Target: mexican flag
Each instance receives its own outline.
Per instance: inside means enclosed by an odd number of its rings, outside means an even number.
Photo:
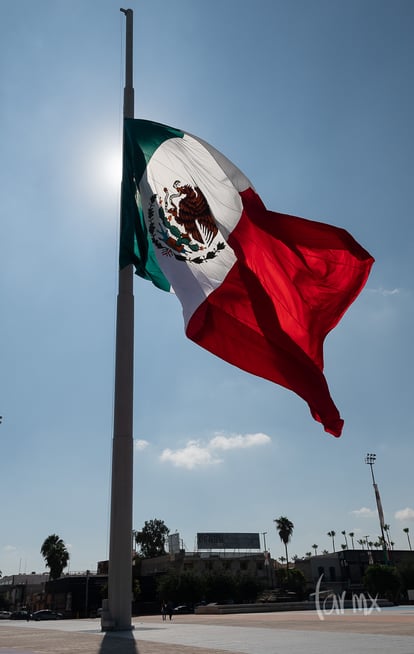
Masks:
[[[313,417],[331,434],[340,437],[343,422],[331,397],[323,372],[323,341],[364,286],[374,259],[343,229],[322,223],[268,211],[245,175],[209,144],[194,136],[164,125],[144,120],[125,119],[120,258],[121,268],[133,262],[139,276],[152,281],[158,287],[176,294],[182,305],[186,336],[214,354],[246,371],[281,385],[295,392],[308,403]]]

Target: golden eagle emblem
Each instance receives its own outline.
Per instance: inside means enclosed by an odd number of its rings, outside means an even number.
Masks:
[[[219,231],[206,198],[197,185],[183,184],[180,180],[176,180],[171,191],[164,186],[164,197],[154,194],[151,198],[148,212],[149,228],[153,243],[167,256],[173,256],[179,260],[184,260],[194,263],[201,263],[217,256],[218,252],[225,248],[225,242],[214,242]]]
[[[206,198],[197,186],[193,187],[188,184],[183,184],[177,179],[173,185],[176,192],[170,196],[167,189],[163,189],[166,193],[166,197],[164,201],[167,205],[167,210],[174,218],[179,225],[183,226],[187,234],[191,236],[194,240],[202,244],[206,243],[208,245],[217,236],[218,229],[216,225]],[[177,207],[176,200],[179,202]]]

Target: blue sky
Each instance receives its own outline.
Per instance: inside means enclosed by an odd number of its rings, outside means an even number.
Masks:
[[[285,554],[272,520],[284,514],[295,524],[290,553],[302,556],[316,543],[320,550],[332,547],[327,531],[350,532],[376,540],[379,528],[366,452],[377,453],[375,470],[387,522],[397,547],[408,547],[403,528],[414,530],[412,381],[413,359],[413,124],[414,4],[408,0],[243,0],[155,0],[129,3],[135,14],[134,84],[136,116],[162,122],[196,134],[223,152],[250,178],[269,209],[344,226],[377,259],[366,287],[325,343],[325,371],[333,398],[346,422],[342,437],[336,440],[311,419],[307,405],[291,392],[232,367],[186,340],[177,299],[136,278],[134,529],[153,517],[163,519],[172,532],[178,531],[187,549],[193,550],[197,531],[265,531],[267,544],[275,558]],[[0,570],[5,574],[45,570],[39,547],[49,534],[58,533],[69,547],[72,570],[94,569],[108,554],[119,204],[119,167],[122,127],[124,17],[113,0],[24,0],[0,5],[1,238],[0,243],[1,358],[0,399]]]

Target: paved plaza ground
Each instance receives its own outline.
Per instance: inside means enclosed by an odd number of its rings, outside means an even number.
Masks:
[[[101,633],[99,620],[66,620],[54,622],[28,622],[0,620],[0,654],[223,654],[227,652],[241,654],[414,654],[414,606],[384,608],[368,614],[346,610],[339,614],[325,615],[322,621],[315,611],[226,615],[204,615],[174,616],[172,621],[163,622],[160,615],[133,619],[135,629],[131,632]]]

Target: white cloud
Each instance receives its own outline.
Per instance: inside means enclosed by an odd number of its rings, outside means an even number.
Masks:
[[[13,552],[17,550],[18,549],[14,546],[10,545],[7,545],[2,549],[6,552]]]
[[[386,296],[389,295],[393,295],[400,294],[400,289],[395,288],[393,289],[388,290],[386,289],[382,289],[382,295]]]
[[[395,519],[401,521],[409,521],[414,520],[414,509],[407,507],[405,509],[399,510],[395,513]]]
[[[218,433],[206,443],[196,440],[189,441],[185,447],[181,449],[173,450],[168,448],[163,451],[160,458],[161,462],[170,462],[175,466],[190,469],[201,466],[215,465],[220,463],[224,460],[218,457],[216,451],[225,451],[237,449],[244,449],[271,443],[271,438],[265,434],[261,433],[242,435],[234,434],[230,435],[226,435],[222,433]]]
[[[134,441],[134,450],[137,451],[141,451],[148,447],[149,443],[148,441],[140,439],[138,439]]]
[[[380,287],[381,288],[373,289],[369,289],[368,288],[369,292],[379,294],[383,296],[395,295],[400,294],[401,290],[397,288],[391,289],[384,289]]]
[[[352,514],[357,517],[364,518],[371,518],[377,516],[376,512],[366,507],[359,508],[361,509],[351,511],[351,515]]]
[[[198,466],[204,466],[221,463],[221,459],[214,457],[207,447],[203,446],[197,441],[189,441],[185,448],[176,450],[166,449],[161,453],[161,461],[166,462],[170,462],[177,467],[183,467],[188,469],[192,469]]]
[[[271,442],[271,438],[265,434],[259,433],[254,434],[226,436],[222,434],[218,434],[210,440],[209,445],[210,449],[219,449],[223,450],[236,449],[242,449],[270,443]]]

